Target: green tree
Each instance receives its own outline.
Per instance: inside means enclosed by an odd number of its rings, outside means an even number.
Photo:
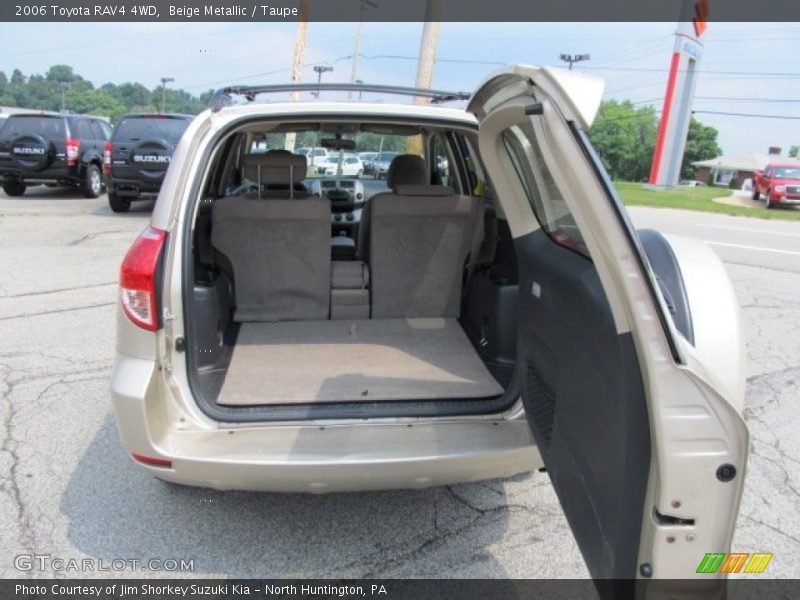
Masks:
[[[791,146],[788,153],[789,157],[793,158],[797,158],[800,153],[800,146],[796,145],[792,145],[794,146]]]
[[[695,179],[697,169],[691,163],[697,161],[705,160],[719,156],[722,151],[717,142],[718,136],[718,132],[714,127],[703,124],[693,117],[690,122],[680,175],[684,179]]]
[[[45,76],[45,79],[50,82],[71,82],[77,78],[72,67],[65,65],[53,65],[48,70]]]
[[[72,111],[89,113],[110,117],[112,121],[129,112],[154,112],[160,109],[161,99],[161,88],[150,89],[138,82],[128,82],[117,85],[108,82],[97,88],[89,81],[82,77],[69,65],[57,64],[51,66],[44,75],[34,74],[27,78],[18,68],[13,71],[10,79],[0,70],[0,104],[25,108],[48,110],[60,110],[62,102],[62,85],[65,108]],[[205,91],[198,97],[182,89],[168,89],[166,107],[171,111],[195,114],[205,109],[214,91]]]
[[[629,101],[608,100],[603,102],[590,132],[590,139],[612,179],[635,181],[642,181],[647,177],[655,143],[657,124],[654,107],[649,106],[637,108]]]

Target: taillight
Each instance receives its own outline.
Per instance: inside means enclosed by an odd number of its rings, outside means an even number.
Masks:
[[[73,138],[68,138],[65,140],[66,144],[66,158],[68,166],[73,166],[77,164],[80,148],[80,140]]]
[[[108,176],[111,172],[111,164],[112,146],[112,142],[109,141],[104,144],[103,163],[103,174]]]
[[[166,237],[166,232],[149,226],[138,237],[128,251],[123,261],[120,272],[120,298],[125,315],[136,325],[150,331],[156,331],[159,326],[159,304],[157,294],[157,281],[159,266],[159,260]]]

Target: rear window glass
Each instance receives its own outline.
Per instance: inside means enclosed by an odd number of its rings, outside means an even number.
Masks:
[[[10,116],[2,127],[2,132],[5,137],[15,137],[21,135],[28,135],[33,134],[41,136],[47,139],[62,138],[66,137],[65,125],[63,119],[58,117],[34,116]]]
[[[552,240],[589,258],[589,252],[582,235],[557,185],[545,159],[530,121],[518,126],[513,126],[503,132],[502,137],[511,160],[537,219]]]
[[[142,118],[127,118],[120,121],[114,135],[114,140],[140,141],[151,139],[160,139],[172,144],[176,144],[189,124],[188,119],[168,118],[150,118],[146,117]]]

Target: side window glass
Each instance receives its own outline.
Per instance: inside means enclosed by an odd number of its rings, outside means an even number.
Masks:
[[[102,140],[106,139],[102,128],[99,121],[91,121],[90,126],[92,134],[93,139],[98,140]]]
[[[502,133],[504,144],[536,217],[542,227],[553,241],[589,258],[588,248],[567,205],[548,168],[538,143],[531,123],[527,122],[522,125],[510,127]]]
[[[493,194],[484,172],[481,164],[477,157],[477,153],[469,139],[465,138],[460,138],[464,141],[462,147],[466,168],[466,174],[469,185],[471,195],[483,198],[490,202],[493,200]]]
[[[433,174],[432,179],[433,183],[446,186],[450,186],[452,181],[451,174],[451,166],[445,142],[441,135],[435,135],[431,145],[431,167]]]
[[[109,124],[103,121],[98,121],[103,134],[103,138],[102,139],[106,140],[110,140],[112,135],[112,129]]]
[[[79,119],[74,122],[75,128],[74,134],[78,139],[85,140],[90,140],[94,138],[92,131],[87,120],[83,119]]]

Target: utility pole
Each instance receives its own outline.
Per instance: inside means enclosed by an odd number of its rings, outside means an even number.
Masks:
[[[300,83],[302,80],[302,73],[305,61],[305,53],[308,25],[309,7],[308,0],[301,0],[299,11],[299,19],[292,66],[292,83]],[[285,137],[285,149],[293,152],[295,148],[296,136],[295,132],[288,132]],[[299,98],[299,92],[295,92],[290,93],[290,98],[296,102]]]
[[[161,113],[165,112],[166,90],[166,84],[173,81],[174,83],[175,79],[171,77],[162,77],[160,80],[162,84],[161,105]]]
[[[420,45],[415,87],[428,89],[432,87],[434,69],[440,24],[439,20],[440,14],[440,0],[427,0],[425,18]],[[420,136],[413,136],[408,139],[406,146],[406,153],[423,155],[422,141]],[[431,99],[423,97],[415,97],[414,104],[429,104]]]
[[[580,54],[574,55],[562,53],[559,58],[569,64],[569,70],[572,70],[574,63],[583,61],[590,60],[590,54]]]
[[[440,26],[439,18],[440,14],[440,0],[428,0],[426,10],[419,55],[415,85],[418,88],[431,88],[433,79],[433,73]],[[417,97],[414,101],[418,104],[427,104],[430,100],[427,98]]]
[[[364,19],[364,15],[367,5],[376,8],[378,5],[374,2],[370,0],[360,0],[359,19],[356,32],[353,55],[351,62],[351,66],[350,83],[355,83],[356,79],[357,67],[360,49],[360,43],[363,27]],[[348,92],[348,98],[352,99],[353,92],[352,90]]]

